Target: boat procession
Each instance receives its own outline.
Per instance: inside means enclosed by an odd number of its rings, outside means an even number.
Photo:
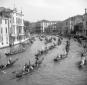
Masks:
[[[81,15],[77,15],[69,17],[66,19],[62,21],[53,21],[44,19],[36,21],[37,22],[31,22],[27,20],[24,19],[24,14],[22,8],[19,12],[17,8],[12,9],[3,7],[0,7],[0,85],[87,85],[87,9],[85,9],[85,13]]]

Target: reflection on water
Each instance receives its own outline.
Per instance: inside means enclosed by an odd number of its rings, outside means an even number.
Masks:
[[[4,74],[4,76],[1,72],[0,75],[0,85],[87,85],[87,80],[86,82],[87,76],[87,72],[82,70],[80,70],[76,67],[76,63],[79,59],[80,58],[75,56],[77,56],[77,52],[81,50],[80,47],[78,47],[77,43],[76,43],[71,40],[71,50],[68,56],[69,57],[65,59],[59,63],[55,63],[54,64],[53,59],[57,53],[60,53],[60,49],[63,48],[64,44],[64,43],[63,41],[63,45],[59,46],[61,47],[58,47],[53,50],[49,51],[49,53],[48,54],[43,56],[44,58],[44,59],[43,63],[42,63],[40,68],[31,75],[26,75],[23,79],[19,80],[14,79],[12,80],[9,79],[12,77],[11,71],[20,67],[20,64],[22,67],[26,60],[27,63],[30,58],[32,64],[34,61],[34,57],[35,57],[34,55],[37,51],[38,49],[42,49],[44,45],[44,44],[37,39],[37,41],[35,41],[33,45],[28,47],[27,51],[23,53],[12,56],[14,58],[19,58],[19,60],[15,65],[14,67],[7,70],[7,74]],[[75,48],[77,49],[72,49]]]

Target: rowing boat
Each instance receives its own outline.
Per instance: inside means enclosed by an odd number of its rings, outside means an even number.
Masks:
[[[12,65],[13,67],[13,64],[19,59],[15,59],[15,60],[10,63],[11,64],[4,65],[0,65],[0,70],[4,70],[10,68]]]
[[[4,54],[7,56],[13,55],[24,52],[25,51],[24,47],[23,49],[17,51],[6,53]]]
[[[42,62],[43,58],[44,59],[43,57],[41,61],[38,62],[38,65],[32,65],[33,67],[33,69],[29,69],[29,71],[25,71],[22,69],[21,71],[17,72],[15,72],[15,77],[13,78],[17,78],[20,79],[24,77],[24,76],[28,74],[32,74],[33,72],[39,68]]]
[[[68,56],[66,55],[61,55],[61,57],[58,57],[58,56],[55,58],[54,59],[55,62],[57,62],[66,58]]]

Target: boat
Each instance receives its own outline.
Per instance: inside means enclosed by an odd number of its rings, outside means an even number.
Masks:
[[[21,50],[10,52],[4,54],[7,56],[13,55],[24,52],[25,50],[25,48],[24,48],[20,49]]]
[[[13,65],[18,59],[19,58],[16,59],[9,64],[5,65],[0,65],[0,70],[5,70],[13,66]]]
[[[22,69],[21,71],[17,72],[15,72],[15,77],[12,79],[16,78],[20,79],[24,77],[26,75],[31,74],[40,67],[41,64],[44,58],[42,58],[42,60],[38,62],[38,65],[32,65],[33,67],[33,69],[29,69],[29,71],[25,71]]]
[[[80,60],[77,64],[79,69],[83,69],[82,68],[86,67],[87,63],[87,62],[86,60],[84,64],[83,65],[81,61]]]
[[[57,62],[66,58],[68,56],[66,55],[60,55],[60,57],[58,56],[55,58],[54,59],[55,62]]]
[[[57,62],[63,59],[57,57],[53,59],[55,60],[53,61]]]
[[[40,65],[38,67],[34,67],[34,69],[29,71],[23,71],[23,70],[20,72],[16,73],[15,77],[18,78],[22,78],[26,75],[31,74],[37,69],[38,69]]]
[[[19,79],[24,77],[25,75],[32,74],[32,72],[33,72],[40,67],[40,63],[37,68],[37,66],[35,66],[33,70],[27,71],[21,70],[20,72],[16,72],[15,77],[15,78],[19,78]]]

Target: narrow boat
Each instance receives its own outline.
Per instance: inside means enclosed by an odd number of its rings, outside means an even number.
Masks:
[[[66,55],[60,55],[60,57],[58,56],[55,58],[54,59],[55,62],[57,62],[66,58],[68,56]]]
[[[7,56],[13,55],[24,52],[25,50],[25,48],[21,49],[20,50],[7,53],[4,54]]]
[[[16,72],[15,77],[16,78],[20,79],[24,77],[26,75],[31,74],[40,67],[40,63],[39,65],[34,67],[32,70],[26,71],[23,70],[19,72]]]
[[[31,74],[32,74],[36,69],[37,71],[40,66],[44,58],[42,58],[42,60],[38,62],[38,65],[32,65],[33,67],[33,69],[29,69],[29,71],[25,71],[22,69],[21,71],[17,72],[15,72],[15,78],[21,79],[22,78],[26,75]]]
[[[11,64],[4,65],[0,65],[0,70],[5,70],[13,66],[13,64],[19,59],[15,59],[15,60],[10,63]]]
[[[55,60],[53,61],[57,62],[63,59],[57,57],[53,59]]]
[[[79,69],[81,69],[85,67],[86,67],[87,63],[86,60],[84,64],[83,65],[81,61],[80,60],[77,64]]]

